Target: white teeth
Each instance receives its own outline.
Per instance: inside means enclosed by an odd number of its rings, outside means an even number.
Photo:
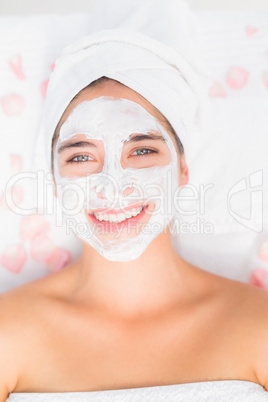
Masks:
[[[125,216],[124,213],[121,213],[116,216],[118,216],[118,220],[121,221],[125,220]]]
[[[141,207],[126,211],[125,213],[122,212],[118,214],[113,214],[93,213],[96,218],[100,221],[107,221],[113,223],[118,223],[137,215],[143,210],[144,206],[141,206]]]
[[[117,215],[109,214],[109,221],[114,222],[117,220]]]
[[[130,218],[132,215],[130,211],[127,211],[125,215],[126,215],[126,218]]]

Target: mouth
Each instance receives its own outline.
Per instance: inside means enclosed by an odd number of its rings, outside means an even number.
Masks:
[[[128,207],[123,210],[122,209],[114,210],[110,210],[104,209],[103,212],[100,210],[96,210],[92,213],[96,219],[100,221],[104,221],[112,223],[119,223],[127,219],[131,219],[133,217],[137,216],[145,209],[146,205],[141,205],[139,206],[132,206]]]
[[[87,214],[93,223],[98,223],[98,225],[102,225],[105,231],[114,231],[120,228],[128,227],[130,224],[134,226],[142,219],[149,205],[147,204],[140,204],[138,205],[134,205],[121,209],[114,210],[102,209],[91,211],[87,210]]]

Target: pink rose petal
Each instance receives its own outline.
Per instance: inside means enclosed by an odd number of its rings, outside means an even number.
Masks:
[[[229,87],[233,89],[242,89],[247,84],[249,77],[249,72],[244,69],[241,67],[234,67],[230,68],[226,75],[226,80]]]
[[[53,71],[55,67],[55,63],[52,63],[50,67],[51,69],[51,71]]]
[[[4,267],[9,271],[15,273],[19,273],[21,270],[27,259],[27,255],[23,245],[19,244],[15,244],[7,247],[4,252],[0,255],[0,264]]]
[[[53,242],[52,241],[47,235],[43,234],[38,234],[40,235],[37,235],[32,239],[30,248],[30,252],[32,259],[38,262],[43,262],[47,260],[49,258],[53,251],[55,247]]]
[[[268,270],[267,270],[260,268],[256,268],[252,273],[250,279],[250,284],[261,288],[267,290],[268,290]]]
[[[255,33],[259,31],[259,28],[254,27],[250,26],[247,26],[246,29],[246,34],[247,36],[251,36],[255,34]]]
[[[9,61],[9,65],[12,70],[15,74],[17,78],[21,80],[25,80],[26,78],[26,77],[23,70],[22,64],[22,60],[21,55],[15,55],[11,57]]]
[[[17,173],[22,171],[23,167],[23,163],[22,156],[17,154],[10,154],[10,161],[11,169],[12,173]]]
[[[4,192],[0,198],[0,207],[5,209],[12,210],[13,203],[16,206],[18,206],[23,202],[24,198],[24,189],[19,185],[14,185],[13,187],[9,188]]]
[[[226,97],[226,93],[224,88],[219,81],[214,81],[210,88],[208,97]]]
[[[45,100],[47,89],[47,88],[49,80],[45,80],[47,81],[42,82],[40,86],[41,97],[42,96]]]
[[[47,260],[47,267],[51,272],[55,272],[60,270],[70,262],[71,258],[71,254],[66,250],[62,248],[58,247],[56,247],[53,252]]]
[[[25,107],[25,100],[21,95],[15,94],[11,94],[1,98],[0,102],[4,113],[8,116],[11,117],[16,116],[22,113]]]
[[[33,237],[39,234],[43,234],[48,232],[50,229],[50,224],[43,215],[42,215],[35,214],[28,217],[26,217],[21,220],[20,229],[20,236],[23,242],[24,241],[33,239]]]
[[[263,78],[264,84],[266,89],[268,90],[268,71],[265,71],[263,74]]]
[[[263,262],[268,263],[268,238],[262,243],[259,253],[259,257]]]

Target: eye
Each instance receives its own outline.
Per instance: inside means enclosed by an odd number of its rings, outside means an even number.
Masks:
[[[149,155],[154,153],[158,153],[158,151],[147,148],[141,148],[136,150],[132,153],[135,154],[135,153],[137,154],[133,156],[144,156]]]
[[[67,161],[69,164],[69,162],[72,163],[81,163],[90,161],[95,160],[88,155],[78,155],[72,158]]]

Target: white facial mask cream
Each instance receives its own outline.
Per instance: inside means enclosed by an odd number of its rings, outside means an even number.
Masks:
[[[112,261],[129,261],[138,258],[152,241],[164,230],[171,221],[175,213],[173,199],[174,193],[179,185],[177,152],[169,135],[157,119],[145,110],[141,105],[126,99],[103,96],[89,101],[85,101],[76,106],[61,127],[54,155],[54,171],[57,189],[57,195],[65,222],[78,237],[93,247],[105,258]]]

